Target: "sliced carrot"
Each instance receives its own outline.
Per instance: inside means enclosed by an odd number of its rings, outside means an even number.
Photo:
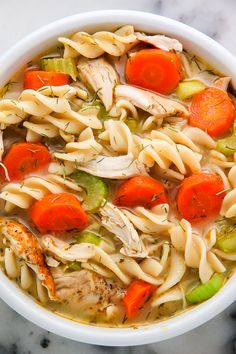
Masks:
[[[227,133],[231,127],[235,116],[235,108],[230,98],[226,92],[217,88],[208,88],[195,95],[191,103],[190,108],[190,114],[189,125],[197,127],[205,131],[210,135],[214,137]]]
[[[206,173],[202,172],[191,176],[184,179],[180,187],[177,197],[177,205],[179,212],[183,218],[193,222],[202,220],[206,220],[218,215],[223,199],[225,195],[224,186],[222,179],[218,176],[212,173]]]
[[[129,318],[134,317],[138,310],[152,294],[156,288],[157,287],[153,285],[148,283],[141,280],[134,280],[128,288],[127,292],[123,299],[125,305],[126,313],[127,317]]]
[[[24,73],[24,89],[28,89],[37,90],[42,87],[45,86],[58,86],[65,85],[70,83],[70,76],[67,74],[55,72],[37,71],[33,70],[29,70]]]
[[[21,179],[27,175],[47,168],[51,160],[51,156],[49,151],[44,145],[36,143],[21,142],[13,144],[7,153],[3,160],[3,163],[7,169],[10,180],[12,181]],[[1,167],[1,175],[4,180],[5,178],[5,173]]]
[[[166,51],[159,49],[144,49],[137,52],[130,57],[127,62],[126,67],[126,78],[128,83],[154,91],[166,95],[171,93],[176,87],[181,79],[182,75],[181,63],[178,54],[170,51]]]
[[[61,193],[57,194],[50,194],[46,196],[42,199],[34,203],[30,211],[30,216],[35,225],[40,232],[46,232],[55,231],[53,232],[67,231],[75,229],[83,229],[86,225],[88,221],[88,217],[86,213],[83,209],[78,199],[74,196],[68,193]]]
[[[124,182],[119,186],[115,196],[114,204],[121,206],[132,207],[138,206],[142,206],[147,208],[151,208],[159,204],[167,203],[167,196],[163,185],[158,181],[150,177],[146,176],[136,176]]]

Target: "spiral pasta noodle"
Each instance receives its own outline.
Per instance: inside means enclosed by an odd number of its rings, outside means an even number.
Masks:
[[[179,287],[174,287],[176,288],[173,288],[163,294],[153,298],[151,303],[152,307],[160,306],[161,305],[170,302],[175,301],[179,301],[184,299],[183,293]]]
[[[186,270],[186,266],[184,258],[180,252],[173,248],[172,247],[170,254],[170,265],[168,270],[167,275],[163,283],[156,291],[154,295],[158,295],[163,293],[170,289],[178,283],[179,283],[182,278],[184,275]]]
[[[63,44],[65,48],[64,55],[65,58],[71,57],[75,57],[79,55],[92,59],[101,56],[104,52],[114,56],[120,56],[126,53],[131,47],[137,43],[136,37],[134,33],[134,27],[129,25],[128,26],[124,26],[114,32],[103,31],[97,32],[92,35],[85,32],[78,32],[72,35],[70,39],[61,36],[58,40]]]
[[[108,141],[113,151],[123,154],[130,153],[134,154],[132,155],[136,158],[140,149],[140,138],[137,136],[132,134],[130,130],[126,124],[122,121],[108,120],[104,124],[105,131],[100,134],[99,137],[102,141]]]
[[[95,140],[93,132],[91,128],[86,128],[80,135],[78,139],[78,141],[72,142],[67,143],[64,149],[64,152],[55,152],[54,155],[56,159],[66,161],[78,163],[85,162],[87,162],[93,159],[99,155],[103,148],[99,143]]]
[[[233,166],[230,170],[228,175],[228,179],[233,189],[227,193],[223,200],[223,201],[220,213],[221,215],[226,217],[229,218],[236,216],[236,166]]]
[[[61,193],[66,191],[70,191],[73,193],[80,191],[80,188],[76,184],[69,180],[55,175],[49,175],[45,178],[37,177],[29,177],[25,179],[22,183],[9,183],[4,186],[0,194],[0,199],[5,200],[5,212],[11,212],[16,206],[23,209],[27,209],[30,207],[34,200],[39,200],[43,198],[46,194],[51,193]]]
[[[187,122],[185,118],[176,116],[171,116],[164,118],[154,114],[150,116],[143,120],[140,126],[141,126],[141,131],[145,132],[149,130],[149,131],[153,129],[159,128],[163,126],[172,127],[176,130],[176,129],[180,130],[184,129],[187,125]]]
[[[171,224],[168,220],[169,206],[168,204],[162,204],[154,207],[150,210],[146,209],[143,207],[138,207],[134,208],[132,212],[124,209],[123,212],[128,218],[130,221],[136,228],[144,233],[151,234],[161,233],[167,231],[171,226]]]
[[[210,164],[217,166],[221,168],[226,169],[232,168],[235,164],[235,162],[233,161],[228,161],[226,156],[218,151],[214,150],[212,150],[211,149],[209,158],[208,160]]]
[[[162,126],[164,119],[164,118],[153,115],[150,116],[140,122],[140,130],[143,132],[147,132],[145,131],[151,130],[155,128],[158,128]]]
[[[123,257],[120,262],[117,263],[120,269],[125,273],[131,276],[142,280],[155,285],[159,285],[163,282],[161,278],[158,277],[158,276],[160,272],[160,265],[157,261],[153,259],[148,261],[149,264],[140,264],[135,260],[129,257]]]
[[[182,219],[180,223],[172,228],[171,227],[170,233],[171,241],[174,247],[179,251],[184,253],[184,257],[185,263],[188,267],[193,268],[199,269],[199,276],[200,280],[204,283],[210,279],[214,272],[224,272],[225,268],[215,255],[211,250],[216,241],[216,233],[213,228],[209,233],[210,236],[203,237],[194,233],[193,233],[191,225],[186,219]]]
[[[176,144],[181,144],[189,148],[195,152],[200,152],[200,146],[204,146],[210,149],[217,147],[215,141],[205,132],[198,128],[194,127],[187,127],[181,131],[177,126],[166,126],[156,131],[151,131],[151,137],[155,139],[156,138],[164,139],[163,133],[171,139],[166,139],[168,142]]]
[[[49,300],[48,294],[47,293],[47,289],[43,286],[41,282],[38,278],[36,274],[34,274],[25,261],[20,262],[18,258],[11,249],[7,247],[5,249],[4,260],[3,258],[4,263],[4,267],[7,275],[12,279],[19,279],[19,283],[22,289],[27,291],[32,290],[34,293],[36,288],[36,294],[40,302],[45,303]]]
[[[125,99],[118,99],[113,105],[109,112],[109,116],[110,116],[113,118],[119,118],[119,120],[124,121],[129,117],[131,117],[137,120],[138,118],[138,113],[136,108],[129,100]]]
[[[186,135],[175,127],[164,127],[164,128],[157,130],[153,130],[149,136],[153,139],[158,139],[166,141],[172,145],[181,144],[189,148],[193,151],[195,152],[199,152],[199,148],[195,145],[191,139],[189,139],[187,135]]]
[[[139,155],[138,160],[149,167],[151,167],[156,163],[160,168],[164,169],[168,169],[172,163],[175,165],[181,174],[186,174],[186,165],[194,173],[201,172],[201,167],[200,162],[202,155],[193,151],[189,148],[183,145],[179,144],[174,145],[166,140],[156,139],[150,140],[146,139],[142,139],[142,149]]]
[[[152,131],[150,138],[141,138],[131,133],[126,124],[120,121],[108,120],[104,125],[106,130],[98,136],[102,140],[108,141],[113,150],[120,153],[128,153],[132,152],[133,156],[138,156],[138,160],[149,167],[151,167],[156,163],[161,168],[165,170],[169,168],[172,163],[177,167],[181,174],[186,174],[185,164],[194,173],[201,172],[201,167],[200,162],[202,155],[195,151],[199,150],[190,139],[180,132],[175,134],[175,139],[185,143],[185,145],[181,144],[176,144],[168,135],[165,129],[163,133],[158,131]],[[172,137],[174,136],[170,133]]]
[[[79,112],[72,110],[70,103],[70,98],[76,95],[80,89],[76,89],[67,85],[59,87],[44,87],[38,91],[27,89],[22,92],[18,100],[3,99],[0,103],[0,107],[1,111],[0,116],[0,122],[6,126],[14,124],[19,124],[30,116],[33,116],[27,121],[22,124],[29,130],[28,139],[30,141],[36,141],[40,139],[40,136],[44,136],[53,137],[60,134],[63,138],[63,136],[80,133],[83,129],[89,126],[94,129],[101,129],[102,125],[97,116],[98,111],[93,108],[89,107],[89,109],[81,109]]]

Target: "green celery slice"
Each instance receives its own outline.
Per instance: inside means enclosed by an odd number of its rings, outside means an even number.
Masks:
[[[225,277],[223,274],[215,273],[209,281],[204,284],[202,284],[198,286],[186,295],[186,299],[188,303],[193,304],[201,303],[202,302],[209,299],[217,293],[223,285]]]
[[[131,132],[135,132],[137,129],[138,125],[138,121],[135,119],[134,119],[130,118],[132,119],[127,119],[125,122],[126,124],[129,128]]]
[[[78,235],[76,239],[77,243],[90,243],[95,245],[99,245],[101,241],[101,238],[95,234],[91,232],[87,231],[85,231]]]
[[[75,262],[71,262],[68,266],[68,269],[72,271],[77,271],[81,270],[81,266],[79,262],[73,261]]]
[[[47,71],[51,71],[63,73],[68,74],[75,81],[76,81],[78,72],[76,66],[74,58],[44,58],[40,60],[40,62],[42,70]]]
[[[204,90],[206,87],[203,83],[197,80],[194,80],[190,81],[184,81],[179,83],[176,89],[176,94],[180,100],[185,100],[198,93]]]
[[[233,135],[230,136],[223,139],[219,139],[217,142],[216,150],[220,151],[222,153],[226,156],[232,156],[236,151],[236,135],[234,131]]]
[[[101,206],[104,201],[105,198],[106,201],[108,194],[108,187],[104,180],[98,177],[94,176],[82,171],[77,171],[71,175],[71,177],[80,187],[84,188],[87,194],[85,198],[83,203],[83,207],[89,212],[96,212]]]
[[[217,245],[223,252],[230,253],[236,251],[236,231],[230,233],[225,236],[221,237],[217,239]]]
[[[94,106],[99,108],[98,118],[102,121],[103,121],[107,120],[111,118],[105,108],[105,107],[100,100],[95,100],[92,104],[91,106]]]

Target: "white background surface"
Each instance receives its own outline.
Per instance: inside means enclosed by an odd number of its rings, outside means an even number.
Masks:
[[[236,55],[236,27],[235,23],[236,9],[236,0],[127,0],[7,0],[0,0],[0,54],[22,38],[22,37],[43,25],[56,19],[84,11],[114,8],[141,10],[156,13],[177,19],[199,29],[217,40]],[[187,334],[172,340],[153,345],[134,348],[104,348],[81,344],[48,333],[25,320],[0,301],[0,354],[37,354],[41,353],[60,354],[106,354],[110,353],[119,354],[223,354],[236,353],[234,345],[235,329],[235,323],[229,314],[236,310],[236,305],[232,306],[222,314],[203,326]],[[44,338],[49,341],[47,348],[42,348]]]

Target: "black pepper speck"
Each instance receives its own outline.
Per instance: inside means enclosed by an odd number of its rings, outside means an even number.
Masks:
[[[40,342],[41,347],[45,349],[46,348],[50,345],[50,340],[46,338],[43,338]]]

